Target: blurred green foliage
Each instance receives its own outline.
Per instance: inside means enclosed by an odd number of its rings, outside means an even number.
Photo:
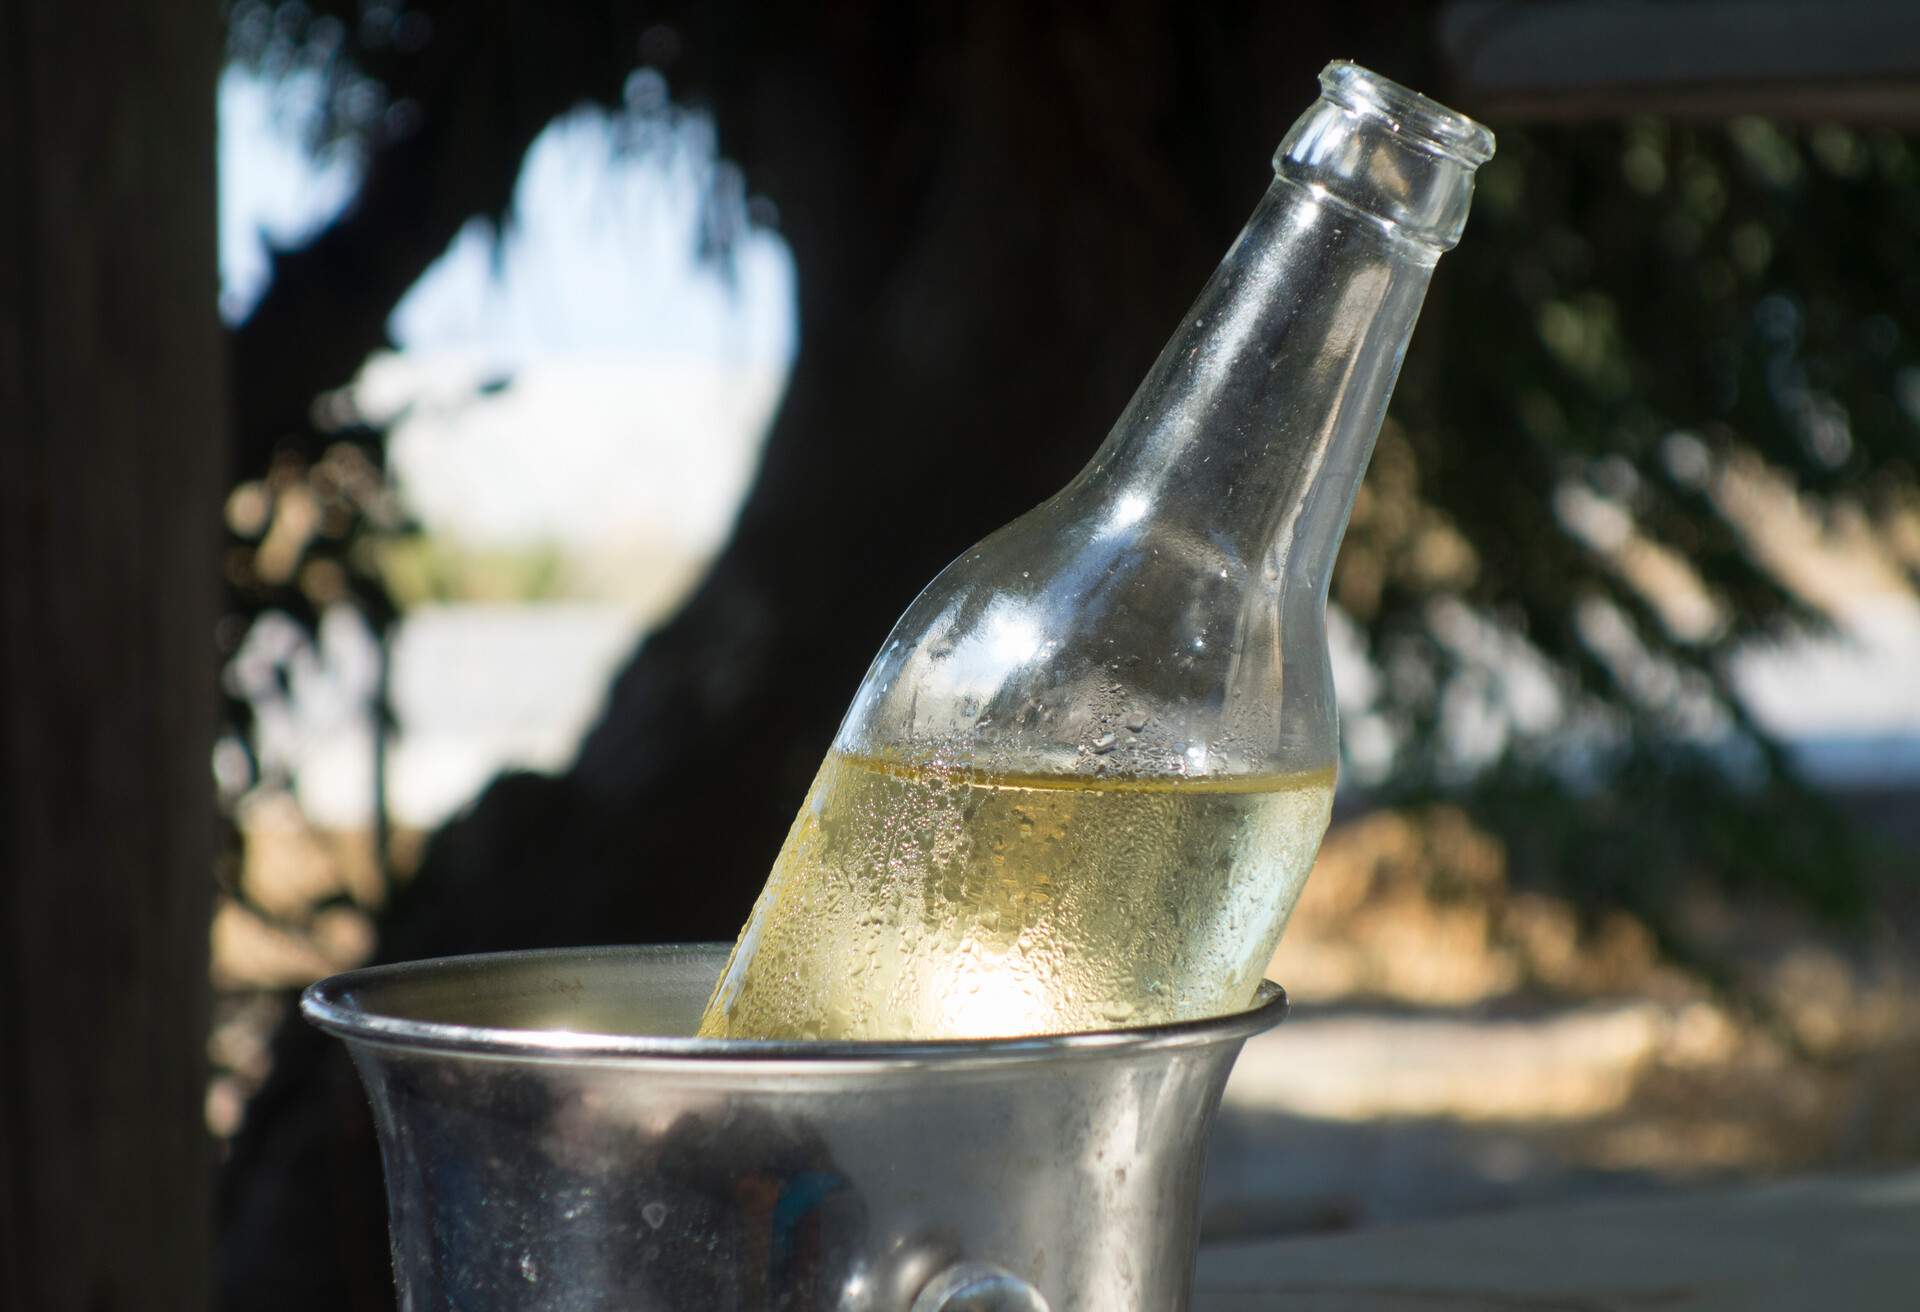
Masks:
[[[428,603],[479,602],[506,604],[554,600],[568,595],[567,560],[559,544],[541,543],[519,548],[476,548],[449,539],[418,534],[383,541],[377,556],[377,569],[401,610]]]
[[[1894,569],[1920,580],[1911,545],[1920,454],[1920,162],[1910,137],[1829,126],[1795,129],[1748,118],[1709,127],[1660,122],[1501,131],[1498,157],[1483,171],[1466,241],[1443,262],[1335,579],[1335,599],[1362,625],[1384,678],[1383,713],[1406,740],[1390,796],[1462,787],[1443,726],[1464,694],[1498,714],[1513,698],[1484,649],[1529,650],[1553,673],[1587,748],[1569,757],[1569,719],[1510,722],[1497,767],[1470,782],[1478,812],[1508,837],[1518,873],[1660,919],[1672,892],[1696,877],[1781,890],[1831,913],[1857,912],[1865,898],[1860,840],[1748,715],[1729,674],[1741,646],[1822,629],[1830,620],[1817,589],[1794,587],[1738,489],[1766,476],[1798,488],[1798,513],[1851,516],[1881,534]],[[1479,650],[1457,638],[1461,605],[1484,630]]]

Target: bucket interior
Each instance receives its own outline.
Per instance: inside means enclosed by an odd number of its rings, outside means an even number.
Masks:
[[[337,978],[326,999],[339,1012],[405,1024],[546,1033],[568,1031],[589,1034],[682,1039],[692,1037],[729,949],[722,944],[690,944],[618,949],[507,953],[380,967]]]

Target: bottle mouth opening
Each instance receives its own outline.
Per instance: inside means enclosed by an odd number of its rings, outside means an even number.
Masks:
[[[1495,146],[1494,134],[1483,125],[1423,95],[1350,61],[1331,61],[1319,77],[1324,98],[1357,113],[1385,119],[1391,128],[1415,143],[1477,168],[1493,157]]]

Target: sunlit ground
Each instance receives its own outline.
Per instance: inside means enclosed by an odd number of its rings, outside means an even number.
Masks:
[[[1920,906],[1887,906],[1865,940],[1825,931],[1789,908],[1698,894],[1686,909],[1687,930],[1733,968],[1722,991],[1663,961],[1645,927],[1621,913],[1585,929],[1564,902],[1508,888],[1500,846],[1450,807],[1409,814],[1376,813],[1335,830],[1271,972],[1291,987],[1295,1019],[1249,1046],[1230,1085],[1209,1188],[1208,1230],[1214,1237],[1353,1224],[1575,1195],[1843,1166],[1873,1166],[1920,1159],[1920,953]]]

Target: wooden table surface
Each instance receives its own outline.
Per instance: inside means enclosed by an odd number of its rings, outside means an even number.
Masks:
[[[1201,1251],[1194,1312],[1647,1312],[1920,1312],[1920,1170],[1895,1174],[1818,1178],[1637,1201],[1540,1208],[1337,1235],[1212,1247]]]

